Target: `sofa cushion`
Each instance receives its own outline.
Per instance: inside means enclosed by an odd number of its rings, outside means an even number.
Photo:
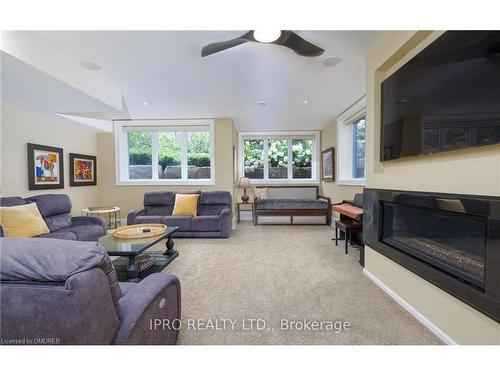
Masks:
[[[268,192],[268,188],[266,187],[262,188],[255,188],[255,199],[260,200],[265,200],[269,199]]]
[[[210,215],[208,216],[200,216],[192,218],[192,232],[221,232],[221,215]]]
[[[0,243],[1,250],[0,255],[0,262],[2,266],[0,270],[0,277],[2,281],[15,282],[19,281],[50,282],[58,282],[67,283],[71,276],[94,268],[100,268],[105,274],[109,284],[114,305],[119,314],[119,300],[121,292],[112,263],[104,248],[97,243],[40,238],[1,238]]]
[[[72,226],[71,215],[71,202],[69,197],[64,194],[44,194],[27,198],[27,201],[34,202],[36,203],[51,232]]]
[[[208,192],[201,192],[200,197],[200,202],[199,200],[200,205],[212,205],[214,204],[229,205],[231,204],[232,198],[230,193],[226,191],[210,191]]]
[[[23,205],[28,203],[23,198],[19,197],[2,197],[4,198],[0,198],[0,207],[7,207]]]
[[[44,219],[51,232],[60,230],[66,228],[71,227],[72,223],[71,213],[63,213],[65,214],[61,214],[45,217]]]
[[[173,211],[173,206],[145,206],[146,215],[155,216],[171,216]]]
[[[97,238],[102,236],[106,234],[102,226],[93,224],[88,224],[84,225],[73,226],[68,228],[65,228],[55,232],[55,233],[62,232],[70,232],[75,234],[77,240],[82,241],[96,241]]]
[[[146,192],[144,196],[144,206],[147,215],[158,216],[168,216],[172,214],[173,207],[175,200],[175,194],[172,192],[156,191],[151,192]]]
[[[57,231],[55,232],[54,232],[38,236],[36,237],[39,238],[55,239],[68,240],[77,240],[77,237],[75,233],[67,231],[68,232],[62,231]]]
[[[198,210],[198,216],[215,215],[220,215],[223,209],[230,208],[230,205],[224,204],[219,204],[201,205],[200,203]]]
[[[0,240],[3,249],[0,254],[2,261],[2,267],[0,271],[2,281],[26,281],[49,282],[65,282],[70,276],[110,262],[109,258],[105,250],[100,245],[75,241],[70,242],[53,239],[37,238],[26,238],[22,239],[4,238]]]
[[[136,217],[133,224],[140,224],[153,223],[162,224],[163,222],[163,218],[167,215],[158,216],[160,215],[141,215]]]
[[[27,201],[34,202],[36,203],[43,217],[46,218],[46,217],[59,214],[70,213],[72,208],[70,199],[67,195],[63,194],[43,194],[41,195],[33,196],[27,199]]]
[[[190,216],[167,216],[162,219],[162,223],[165,224],[170,227],[179,227],[179,230],[183,232],[190,232],[192,229],[192,219],[194,219]]]
[[[41,215],[35,202],[30,204],[25,204],[18,206],[0,207],[0,225],[1,225],[5,236],[10,237],[31,237],[49,233],[49,229],[46,224]]]
[[[156,191],[151,192],[146,192],[144,195],[144,206],[173,206],[175,199],[175,194],[172,192]]]
[[[230,193],[226,191],[210,191],[208,192],[202,192],[200,196],[198,211],[198,216],[211,215],[220,215],[221,211],[227,208],[231,208],[232,198]]]
[[[176,194],[175,199],[175,203],[173,212],[171,216],[197,216],[198,210],[198,206],[199,194]]]
[[[306,209],[328,209],[328,202],[320,200],[296,199],[270,199],[262,201],[255,201],[255,208],[259,210],[283,210]]]

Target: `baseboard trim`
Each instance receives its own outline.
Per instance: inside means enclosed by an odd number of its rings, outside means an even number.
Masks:
[[[426,327],[434,334],[444,343],[448,345],[457,345],[459,344],[449,336],[407,302],[375,276],[368,271],[365,267],[362,272],[366,276],[386,293],[409,313],[414,317]]]

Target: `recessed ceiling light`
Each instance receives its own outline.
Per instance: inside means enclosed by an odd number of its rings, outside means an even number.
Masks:
[[[253,35],[256,41],[257,41],[261,43],[271,43],[277,40],[281,35],[281,30],[254,30]]]
[[[303,99],[304,104],[308,104],[308,100],[306,98],[304,101]]]
[[[337,65],[341,62],[341,58],[337,57],[331,57],[324,59],[322,63],[324,66],[331,67]]]
[[[143,104],[144,107],[147,107],[148,106],[148,102],[146,101],[144,101]]]
[[[261,101],[257,102],[257,106],[258,105],[263,107],[267,105],[268,103],[264,101]]]
[[[98,65],[92,62],[88,61],[80,61],[80,65],[84,68],[90,70],[97,71],[101,69],[102,68]]]

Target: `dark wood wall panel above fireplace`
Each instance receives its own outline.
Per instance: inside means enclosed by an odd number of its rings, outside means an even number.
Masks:
[[[363,236],[365,244],[418,275],[496,320],[500,323],[500,197],[495,197],[370,189],[364,189],[364,224]]]

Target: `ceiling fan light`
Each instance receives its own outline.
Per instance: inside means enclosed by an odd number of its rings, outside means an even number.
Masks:
[[[253,32],[253,36],[255,40],[261,43],[271,43],[275,41],[280,38],[281,34],[281,30],[254,30]]]

